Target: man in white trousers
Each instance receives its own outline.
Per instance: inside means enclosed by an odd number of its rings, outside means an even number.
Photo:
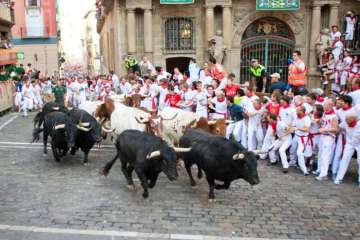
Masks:
[[[332,163],[332,177],[334,181],[339,167],[339,164],[343,154],[346,138],[346,136],[345,129],[339,129],[337,136],[335,151]],[[347,112],[352,111],[352,99],[350,96],[346,95],[342,95],[338,98],[337,102],[337,106],[341,108],[336,110],[336,113],[339,120],[339,124],[341,124],[345,122],[345,116]]]
[[[318,162],[318,166],[317,171],[320,175],[315,178],[319,181],[326,180],[327,178],[330,162],[332,158],[335,146],[335,141],[336,135],[338,131],[338,118],[334,110],[335,102],[331,99],[327,99],[323,105],[324,109],[324,113],[321,119],[320,124],[320,128],[317,130],[320,135],[319,143]]]
[[[236,104],[234,104],[233,98],[229,97],[227,100],[228,111],[233,122],[228,125],[226,129],[226,138],[229,140],[232,134],[235,140],[235,141],[240,142],[243,123],[243,117],[244,109],[240,106]]]
[[[310,129],[311,124],[311,120],[309,116],[307,116],[305,112],[306,110],[304,106],[299,106],[296,108],[297,118],[295,121],[295,127],[293,127],[293,130],[295,134],[291,144],[290,153],[290,165],[296,165],[296,158],[298,161],[298,163],[301,170],[306,177],[309,174],[305,164],[304,153],[306,145],[308,142],[308,137]]]
[[[272,164],[277,162],[277,157],[276,152],[278,151],[279,153],[283,169],[283,173],[287,173],[288,172],[288,168],[289,166],[286,153],[287,149],[291,146],[292,140],[291,131],[292,133],[291,128],[288,124],[283,121],[277,120],[277,116],[275,114],[271,114],[269,117],[269,123],[272,128],[278,137],[269,153],[270,163],[273,163]]]
[[[339,184],[341,183],[347,171],[350,162],[355,151],[357,152],[358,172],[358,182],[360,188],[360,125],[359,116],[353,111],[349,111],[351,112],[346,113],[345,122],[340,125],[340,129],[341,128],[345,129],[346,133],[346,142],[342,159],[341,158],[339,169],[336,177],[334,183]]]

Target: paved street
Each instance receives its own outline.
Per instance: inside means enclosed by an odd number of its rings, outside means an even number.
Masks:
[[[229,191],[216,191],[218,202],[208,204],[207,197],[208,186],[203,179],[196,188],[191,188],[184,169],[179,169],[179,180],[171,184],[162,174],[157,185],[152,189],[148,200],[143,200],[138,180],[136,183],[139,187],[135,193],[127,189],[119,164],[115,165],[107,178],[100,176],[99,172],[106,162],[114,156],[114,151],[109,141],[100,149],[94,149],[89,156],[90,166],[83,166],[81,162],[83,154],[79,153],[75,156],[67,156],[62,163],[55,163],[51,154],[43,157],[41,143],[30,144],[32,129],[32,117],[24,118],[13,113],[0,118],[0,239],[117,239],[215,239],[236,237],[240,239],[257,238],[294,239],[360,239],[360,190],[356,184],[356,167],[354,163],[343,185],[335,186],[329,181],[317,183],[312,176],[304,177],[297,169],[292,169],[288,175],[284,175],[278,167],[269,167],[263,162],[259,164],[260,184],[254,187],[242,180],[234,182]]]

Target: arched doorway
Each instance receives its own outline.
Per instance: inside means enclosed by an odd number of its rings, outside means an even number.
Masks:
[[[185,57],[172,57],[174,58],[170,58],[166,59],[166,71],[172,74],[175,67],[179,68],[180,72],[185,73],[183,72],[188,71],[189,62],[191,58]]]
[[[259,60],[262,65],[266,67],[266,69],[269,74],[277,72],[281,75],[281,80],[287,81],[288,71],[288,59],[291,58],[295,43],[295,38],[293,33],[287,24],[276,18],[270,17],[266,17],[257,20],[248,26],[243,35],[241,45],[241,53],[240,76],[240,81],[248,81],[250,78],[249,69],[250,61],[254,58]]]

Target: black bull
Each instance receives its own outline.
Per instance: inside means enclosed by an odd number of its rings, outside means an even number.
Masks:
[[[120,158],[122,171],[127,181],[128,186],[132,189],[134,189],[134,185],[132,175],[134,169],[139,178],[142,186],[144,190],[143,195],[144,199],[148,197],[148,188],[152,188],[155,186],[159,173],[163,171],[170,181],[176,180],[178,176],[177,170],[176,168],[177,152],[188,151],[190,149],[172,148],[164,141],[160,138],[149,133],[143,132],[136,130],[126,130],[118,136],[115,145],[117,150],[117,154],[113,160],[106,164],[103,170],[103,175],[107,176],[111,168],[118,158]]]
[[[220,136],[213,135],[198,129],[189,129],[180,140],[180,147],[187,148],[191,148],[191,151],[182,154],[181,158],[185,161],[185,166],[190,178],[191,185],[196,185],[191,172],[191,167],[194,163],[202,170],[204,171],[210,188],[209,195],[209,200],[215,200],[214,189],[228,189],[232,181],[241,178],[253,185],[260,183],[257,170],[257,162],[255,154],[252,152],[247,151],[239,144],[233,141],[228,140]],[[225,183],[222,185],[215,184],[216,179]]]

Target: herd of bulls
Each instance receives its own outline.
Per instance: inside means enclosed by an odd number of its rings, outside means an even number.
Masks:
[[[38,141],[43,131],[44,154],[47,154],[47,142],[49,134],[51,138],[51,147],[55,161],[61,161],[61,157],[65,156],[69,150],[73,156],[79,148],[84,152],[84,164],[88,164],[88,155],[92,147],[107,137],[110,133],[117,149],[117,155],[102,169],[102,174],[106,176],[115,162],[120,159],[122,171],[130,189],[135,189],[131,173],[135,171],[142,185],[144,199],[149,196],[148,189],[155,186],[158,176],[162,171],[170,181],[176,180],[178,176],[177,167],[180,159],[184,162],[192,187],[196,184],[191,172],[191,166],[196,165],[198,169],[198,177],[201,178],[204,171],[210,189],[209,194],[209,201],[215,200],[214,189],[228,189],[232,181],[241,178],[253,185],[258,184],[259,180],[257,169],[257,157],[254,152],[249,152],[236,142],[225,138],[226,120],[209,121],[200,117],[193,113],[173,108],[167,108],[155,116],[140,109],[127,106],[109,99],[104,102],[85,102],[76,109],[69,110],[54,103],[47,103],[34,119],[33,141]],[[222,181],[222,185],[216,184],[215,180]]]

